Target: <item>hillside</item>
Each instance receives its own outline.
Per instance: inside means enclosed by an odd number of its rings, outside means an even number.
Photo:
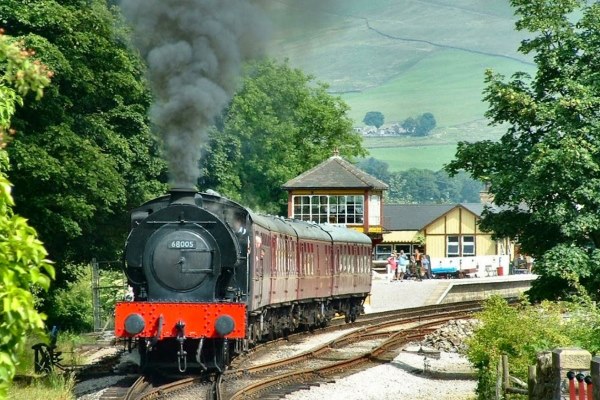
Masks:
[[[288,58],[292,66],[301,68],[331,86],[329,91],[340,95],[351,107],[350,115],[358,126],[362,126],[362,119],[367,111],[382,111],[386,124],[403,121],[407,117],[429,112],[435,115],[437,123],[436,135],[423,144],[453,144],[457,141],[499,137],[501,129],[488,127],[484,115],[487,105],[482,100],[484,72],[488,67],[507,76],[519,70],[534,73],[534,66],[529,58],[516,51],[524,34],[514,30],[515,18],[507,0],[308,0],[300,2],[292,0],[264,1],[274,25],[273,40],[269,49],[269,54],[279,59]]]

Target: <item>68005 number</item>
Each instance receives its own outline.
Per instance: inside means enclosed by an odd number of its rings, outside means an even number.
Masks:
[[[168,247],[170,248],[177,249],[192,249],[196,248],[196,241],[192,240],[174,240],[170,242]]]

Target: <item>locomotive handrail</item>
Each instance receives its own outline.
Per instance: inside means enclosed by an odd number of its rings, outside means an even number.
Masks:
[[[184,220],[186,221],[181,221],[177,220],[177,221],[172,220],[170,221],[145,221],[146,224],[181,224],[182,222],[186,223],[195,224],[215,224],[218,222],[216,221],[191,221]]]

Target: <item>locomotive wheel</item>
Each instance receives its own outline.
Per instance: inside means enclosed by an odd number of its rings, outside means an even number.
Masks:
[[[350,323],[351,319],[349,314],[347,312],[344,317],[345,323]]]

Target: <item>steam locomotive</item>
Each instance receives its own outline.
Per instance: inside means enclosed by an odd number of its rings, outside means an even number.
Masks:
[[[130,349],[137,347],[142,368],[175,367],[182,373],[189,368],[223,371],[234,355],[245,351],[254,344],[298,330],[326,326],[335,315],[344,315],[346,322],[353,322],[364,310],[364,301],[371,288],[371,240],[364,234],[338,226],[317,224],[257,214],[215,193],[201,193],[187,189],[172,189],[168,194],[145,203],[131,212],[131,229],[125,248],[125,272],[134,294],[133,301],[118,302],[115,312],[115,335],[130,343]]]

